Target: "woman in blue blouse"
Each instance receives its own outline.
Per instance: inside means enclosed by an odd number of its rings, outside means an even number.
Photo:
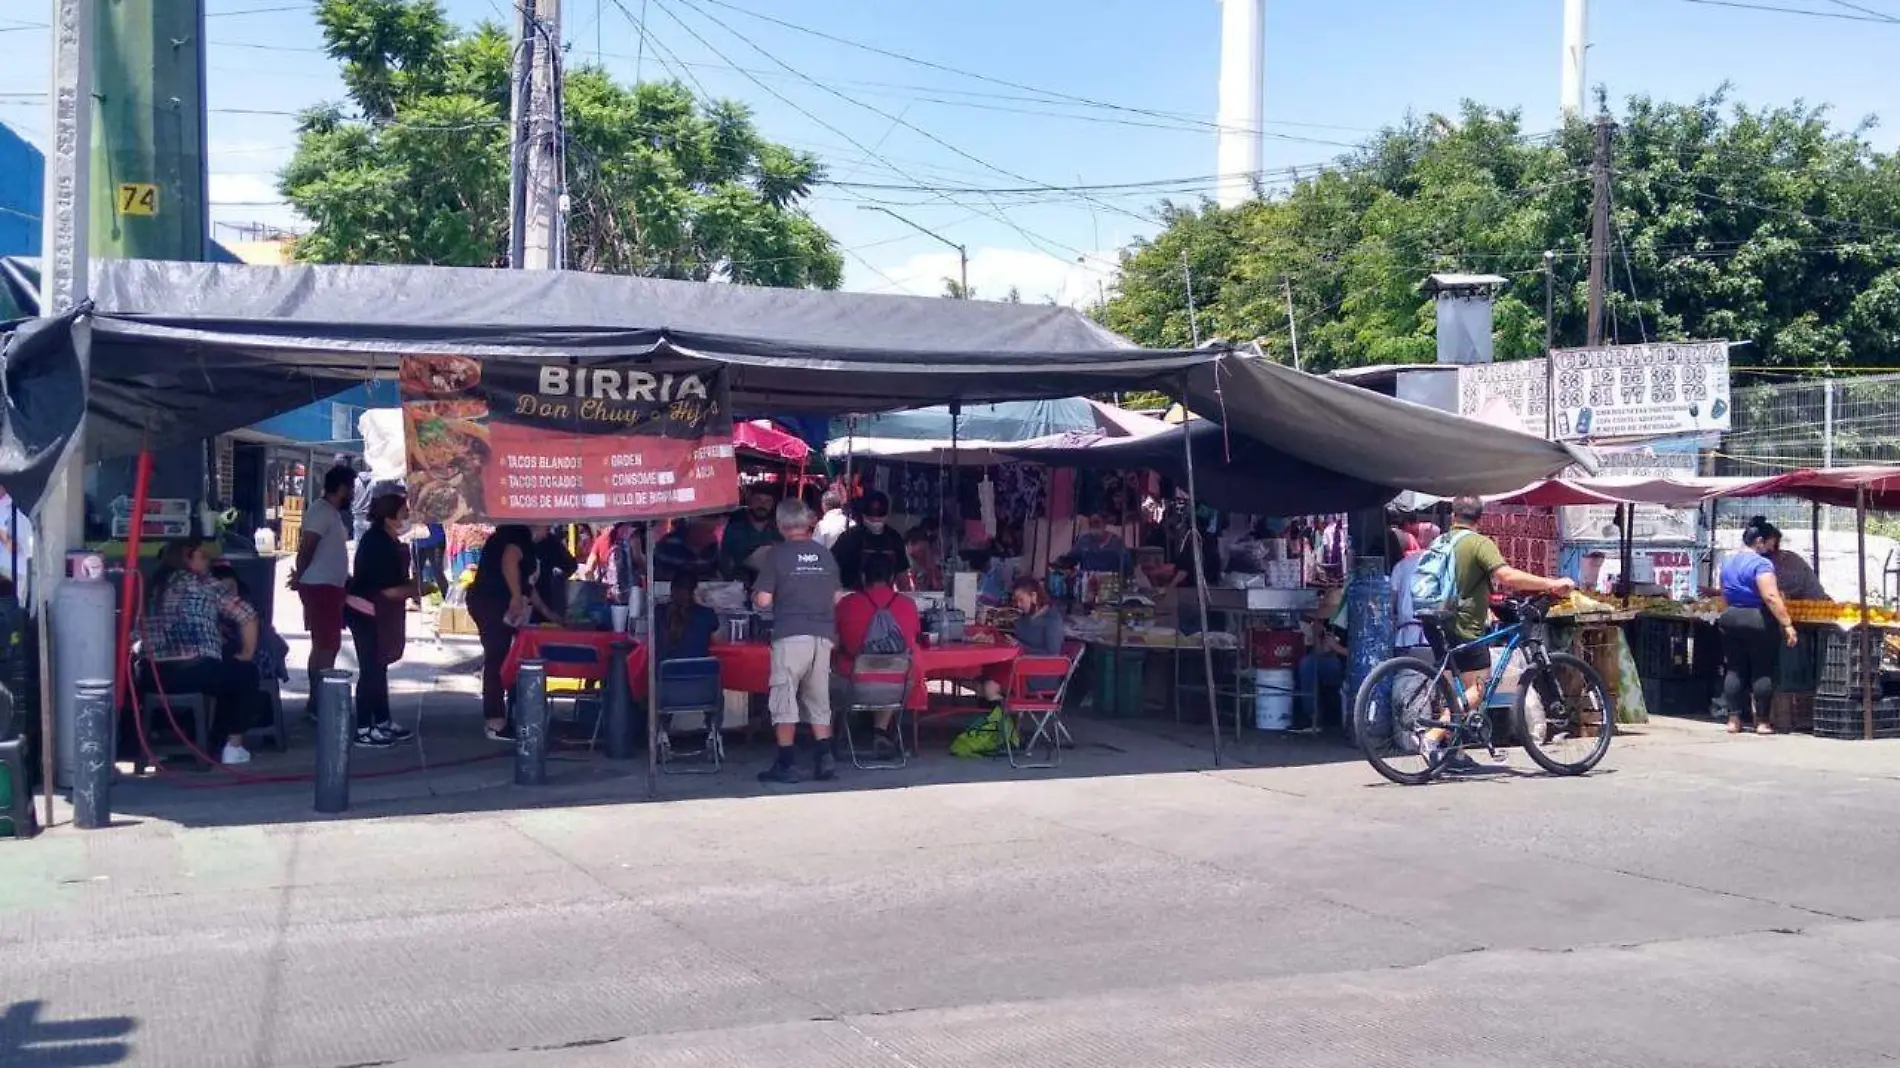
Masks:
[[[1743,532],[1743,549],[1725,560],[1719,576],[1727,608],[1718,621],[1725,663],[1723,693],[1728,715],[1727,732],[1739,734],[1752,696],[1754,729],[1760,735],[1774,734],[1770,720],[1781,641],[1791,648],[1797,644],[1797,633],[1776,581],[1772,545],[1780,538],[1780,531],[1761,517],[1753,518]]]

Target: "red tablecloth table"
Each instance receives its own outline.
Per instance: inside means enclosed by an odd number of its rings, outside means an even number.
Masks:
[[[1007,686],[1011,663],[1021,654],[1018,646],[1000,641],[995,644],[964,643],[927,647],[913,652],[913,661],[917,670],[908,702],[910,709],[922,711],[927,708],[928,694],[925,682],[929,679],[990,679]],[[720,662],[723,689],[762,694],[769,692],[771,648],[767,642],[747,642],[712,646],[712,653]]]
[[[505,686],[513,687],[521,662],[531,659],[543,659],[547,677],[600,681],[605,679],[605,670],[613,641],[627,639],[626,635],[610,631],[568,629],[555,627],[528,627],[518,631],[502,666],[501,677]],[[564,657],[560,653],[564,650],[591,651],[593,658],[586,660]],[[636,654],[640,645],[635,642]]]
[[[747,642],[728,644],[713,644],[711,654],[719,660],[721,668],[721,684],[723,689],[751,693],[762,694],[770,692],[770,644],[762,642]]]
[[[913,654],[919,677],[914,680],[908,707],[913,711],[926,711],[928,697],[925,681],[932,678],[965,680],[988,679],[1006,687],[1009,681],[1010,667],[1020,654],[1020,648],[1009,641],[991,644],[963,643],[925,647]]]

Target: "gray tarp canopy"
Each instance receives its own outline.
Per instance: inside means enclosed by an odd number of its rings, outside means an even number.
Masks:
[[[1070,308],[711,284],[576,273],[405,266],[259,266],[128,260],[93,260],[91,447],[97,456],[129,453],[147,433],[155,446],[232,430],[338,392],[412,353],[448,353],[539,362],[568,357],[586,365],[665,355],[727,364],[734,407],[742,412],[870,413],[944,403],[1071,397],[1120,389],[1175,389],[1182,370],[1219,359],[1221,352],[1139,350]],[[23,314],[36,314],[37,262],[0,260],[0,290]]]
[[[1505,493],[1575,464],[1594,473],[1598,460],[1589,452],[1257,360],[1234,357],[1196,368],[1188,375],[1188,404],[1194,412],[1225,427],[1230,435],[1244,436],[1322,469],[1386,488],[1441,495]]]
[[[1256,489],[1261,500],[1291,500],[1293,485],[1322,486],[1330,476],[1351,480],[1324,496],[1358,500],[1374,488],[1439,493],[1504,493],[1586,459],[1560,446],[1213,348],[1187,351],[1139,350],[1070,308],[693,283],[576,273],[403,266],[263,266],[96,259],[92,263],[90,451],[96,457],[130,454],[146,439],[156,448],[226,432],[333,394],[372,374],[390,372],[401,354],[446,353],[542,363],[565,358],[587,365],[657,357],[715,362],[728,368],[733,407],[741,412],[834,413],[890,411],[941,403],[1063,398],[1127,389],[1187,390],[1190,406],[1223,429],[1219,453],[1196,452],[1198,472],[1237,511]],[[75,381],[43,353],[71,346],[41,330],[39,368],[11,358],[28,332],[15,335],[6,371],[12,394],[7,430],[31,452],[46,452],[46,428],[77,421]],[[28,314],[35,312],[36,261],[0,259],[0,297]],[[26,382],[38,383],[31,419],[19,419]]]

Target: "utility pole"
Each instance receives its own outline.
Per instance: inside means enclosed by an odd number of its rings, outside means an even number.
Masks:
[[[1557,374],[1554,351],[1554,268],[1555,252],[1547,249],[1543,255],[1545,283],[1545,306],[1546,420],[1546,436],[1548,440],[1556,441],[1556,408],[1555,399]]]
[[[520,269],[525,266],[526,221],[528,202],[526,182],[532,100],[532,75],[537,44],[532,12],[527,1],[515,3],[516,33],[510,85],[509,268]]]
[[[1297,326],[1295,321],[1293,300],[1290,281],[1290,275],[1283,275],[1283,289],[1285,297],[1287,319],[1289,330],[1292,355],[1292,365],[1295,370],[1299,370],[1301,366],[1298,348]]]
[[[94,27],[98,5],[92,0],[56,0],[52,7],[51,41],[50,134],[45,162],[39,304],[41,316],[56,318],[89,299]],[[44,822],[51,827],[56,776],[54,740],[58,737],[54,716],[56,685],[52,669],[48,605],[64,576],[66,551],[84,539],[84,417],[57,464],[38,507],[32,585],[38,625]],[[89,385],[90,351],[89,326],[82,317],[71,326],[80,376]]]
[[[522,207],[522,255],[516,266],[534,270],[556,270],[564,266],[565,208],[563,102],[560,0],[531,0],[532,8],[526,18],[523,50],[531,61],[524,121],[516,121],[517,135],[526,130],[526,146],[516,148],[516,156],[523,159],[524,172],[520,180]]]
[[[1595,123],[1595,140],[1592,166],[1594,193],[1593,213],[1591,233],[1586,344],[1594,348],[1603,344],[1603,315],[1609,255],[1610,193],[1610,156],[1611,136],[1614,126],[1608,114],[1599,116]]]
[[[968,258],[966,246],[955,242],[887,208],[878,205],[860,204],[859,210],[875,211],[890,216],[917,231],[956,250],[959,256],[959,299],[970,300],[970,293],[968,279]]]

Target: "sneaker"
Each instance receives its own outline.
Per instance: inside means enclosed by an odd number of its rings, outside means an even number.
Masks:
[[[774,784],[796,784],[804,781],[794,766],[775,764],[758,774],[758,779],[761,783]]]
[[[819,750],[815,760],[814,771],[814,779],[818,781],[831,781],[836,779],[837,773],[835,757],[828,744]]]
[[[359,728],[355,733],[354,746],[361,748],[373,748],[380,749],[389,748],[394,745],[394,741],[385,733],[375,726],[368,728]]]
[[[512,725],[508,725],[501,728],[497,728],[490,726],[485,726],[485,735],[488,740],[513,744],[517,739]]]
[[[399,725],[392,721],[384,721],[376,725],[376,729],[380,730],[394,742],[399,743],[407,741],[414,737],[415,732]]]
[[[222,750],[220,762],[225,765],[239,765],[248,764],[252,758],[250,751],[241,745],[226,744]]]

